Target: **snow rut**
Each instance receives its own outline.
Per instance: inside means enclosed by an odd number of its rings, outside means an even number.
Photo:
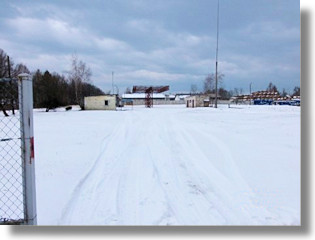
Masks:
[[[253,225],[263,223],[278,224],[279,220],[267,211],[253,204],[255,197],[248,186],[239,174],[227,147],[217,138],[208,133],[203,132],[189,123],[177,125],[178,117],[170,112],[163,117],[159,116],[160,112],[147,109],[147,113],[141,113],[134,111],[125,114],[123,123],[104,138],[103,146],[93,166],[78,183],[72,194],[71,198],[65,207],[59,223],[65,225],[186,225],[202,225],[249,224]],[[204,150],[201,146],[200,141],[209,141],[209,148]],[[119,151],[114,151],[115,150],[119,144]]]
[[[111,151],[112,143],[117,138],[119,142],[120,135],[125,132],[125,123],[113,129],[102,141],[102,146],[98,156],[90,170],[87,173],[78,183],[71,195],[71,198],[65,207],[62,215],[60,220],[60,224],[64,225],[79,224],[89,224],[91,213],[94,211],[90,208],[94,208],[98,204],[96,195],[101,182],[109,178],[111,173],[110,170],[115,168],[117,165],[117,156],[113,153]],[[111,152],[111,154],[111,156],[105,157],[104,156],[107,152]],[[73,215],[77,217],[75,219]],[[109,157],[113,156],[112,159]],[[79,218],[76,216],[80,216]]]
[[[100,152],[98,157],[95,161],[93,166],[83,178],[78,183],[68,203],[65,207],[62,216],[60,220],[60,224],[67,225],[112,225],[122,225],[153,224],[159,221],[165,212],[160,210],[168,207],[162,191],[159,187],[156,179],[157,175],[149,160],[150,156],[149,152],[146,146],[146,139],[147,130],[143,128],[148,118],[139,118],[138,114],[134,112],[126,118],[123,123],[117,128],[105,139],[103,148]],[[120,152],[112,150],[117,148],[117,143],[120,147]]]
[[[269,212],[263,207],[256,204],[257,198],[240,174],[228,146],[213,134],[203,131],[200,126],[196,127],[195,123],[191,122],[187,122],[184,124],[175,124],[181,119],[172,120],[173,124],[167,124],[170,132],[169,136],[173,136],[174,141],[170,141],[172,147],[178,154],[178,158],[180,165],[185,171],[184,175],[187,177],[190,186],[196,194],[201,194],[208,205],[212,205],[211,210],[207,212],[216,217],[214,222],[210,222],[211,225],[223,224],[226,225],[255,225],[268,224],[273,225],[284,224],[280,217]],[[186,141],[181,141],[177,144],[176,139],[186,139]],[[202,211],[206,211],[206,202]],[[209,223],[209,218],[208,221],[203,221],[203,223]],[[206,141],[208,144],[201,144]]]

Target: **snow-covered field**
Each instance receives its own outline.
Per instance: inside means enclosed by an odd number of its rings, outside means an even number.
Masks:
[[[209,108],[199,108],[189,109],[182,105],[176,106],[155,106],[151,110],[140,106],[119,111],[59,111],[47,113],[36,109],[34,113],[34,121],[38,224],[43,225],[300,225],[300,107],[285,106],[221,106],[217,109]]]

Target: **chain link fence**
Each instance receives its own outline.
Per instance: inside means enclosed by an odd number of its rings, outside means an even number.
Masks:
[[[27,196],[25,176],[26,178],[25,167],[26,163],[25,158],[25,136],[23,125],[25,125],[25,118],[23,118],[23,105],[20,104],[21,99],[23,99],[22,95],[23,91],[21,91],[22,87],[18,79],[12,79],[0,78],[0,159],[0,224],[29,224],[27,220],[28,217],[27,212]]]
[[[0,184],[0,222],[4,223],[23,222],[24,215],[23,196],[23,175],[22,168],[23,170],[22,162],[20,122],[20,114],[18,100],[18,85],[17,80],[7,79],[1,79],[0,82],[0,129],[1,127],[0,136],[0,177],[1,175]]]

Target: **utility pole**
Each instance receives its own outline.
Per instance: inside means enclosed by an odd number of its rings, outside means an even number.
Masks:
[[[249,87],[250,89],[250,104],[251,106],[251,101],[252,97],[251,94],[251,90],[252,82],[251,82]]]
[[[11,78],[11,71],[10,58],[8,55],[7,57],[8,71],[8,77]]]
[[[7,56],[8,72],[8,76],[10,79],[11,95],[11,106],[13,115],[15,115],[14,104],[14,93],[12,91],[13,87],[12,87],[13,85],[11,77],[11,69],[10,58],[11,57]]]
[[[217,108],[217,103],[218,91],[217,87],[218,89],[218,49],[219,33],[219,0],[218,0],[217,17],[217,39],[216,56],[216,66],[215,83],[215,108]]]

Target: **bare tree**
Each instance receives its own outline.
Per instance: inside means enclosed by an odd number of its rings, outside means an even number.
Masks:
[[[1,49],[0,50],[0,78],[6,77],[7,71],[6,61],[7,57],[6,53]],[[4,85],[5,83],[0,82],[0,108],[4,115],[7,116],[9,116],[8,115],[3,104],[4,104],[6,99],[5,94]]]
[[[301,87],[297,86],[295,88],[294,86],[293,92],[293,96],[300,96],[300,88]]]
[[[215,85],[215,78],[214,74],[210,74],[205,78],[204,83],[204,93],[209,93],[213,92]]]
[[[215,75],[216,74],[212,73],[210,74],[205,78],[204,83],[204,93],[214,93],[215,91]],[[222,83],[223,82],[224,74],[218,73],[218,83]]]
[[[1,83],[0,109],[1,109],[5,116],[9,116],[8,115],[6,111],[6,105],[10,105],[13,114],[15,114],[15,109],[14,105],[15,105],[17,101],[15,100],[18,98],[17,93],[17,91],[14,91],[16,84],[12,80],[7,83]],[[11,72],[12,74],[13,64],[14,66],[13,61],[10,61],[10,59],[8,55],[1,49],[0,50],[0,78],[10,78],[12,77]]]
[[[270,92],[278,92],[278,90],[276,86],[271,82],[268,84],[268,86],[266,90]]]
[[[22,73],[26,73],[30,74],[30,72],[28,68],[24,64],[20,63],[16,65],[13,69],[13,71],[12,76],[14,77],[18,77],[18,75]]]
[[[128,86],[125,91],[126,94],[131,94],[132,93],[130,88]]]
[[[238,88],[234,88],[233,95],[235,96],[239,96],[240,95],[239,90]]]
[[[196,84],[192,84],[190,90],[190,92],[194,94],[197,93],[198,89],[198,88]]]
[[[1,48],[0,51],[0,78],[8,77],[8,73],[7,60],[7,55]]]
[[[7,112],[6,111],[6,107],[5,107],[7,103],[8,99],[8,95],[7,97],[8,92],[6,88],[6,85],[7,83],[0,81],[0,110],[3,112],[4,116],[8,117],[9,116]]]
[[[83,83],[89,83],[92,73],[89,67],[87,67],[85,63],[82,61],[78,59],[77,55],[73,55],[72,62],[72,67],[70,71],[69,72],[69,80],[74,83],[75,99],[76,103],[82,107],[83,105],[83,100],[82,89]]]
[[[0,78],[6,78],[4,77],[11,78],[11,77],[15,78],[21,73],[30,73],[29,69],[24,65],[25,64],[20,63],[15,66],[14,67],[14,62],[9,57],[1,48],[0,50]]]
[[[284,87],[281,94],[281,97],[286,97],[288,94],[285,89]]]

